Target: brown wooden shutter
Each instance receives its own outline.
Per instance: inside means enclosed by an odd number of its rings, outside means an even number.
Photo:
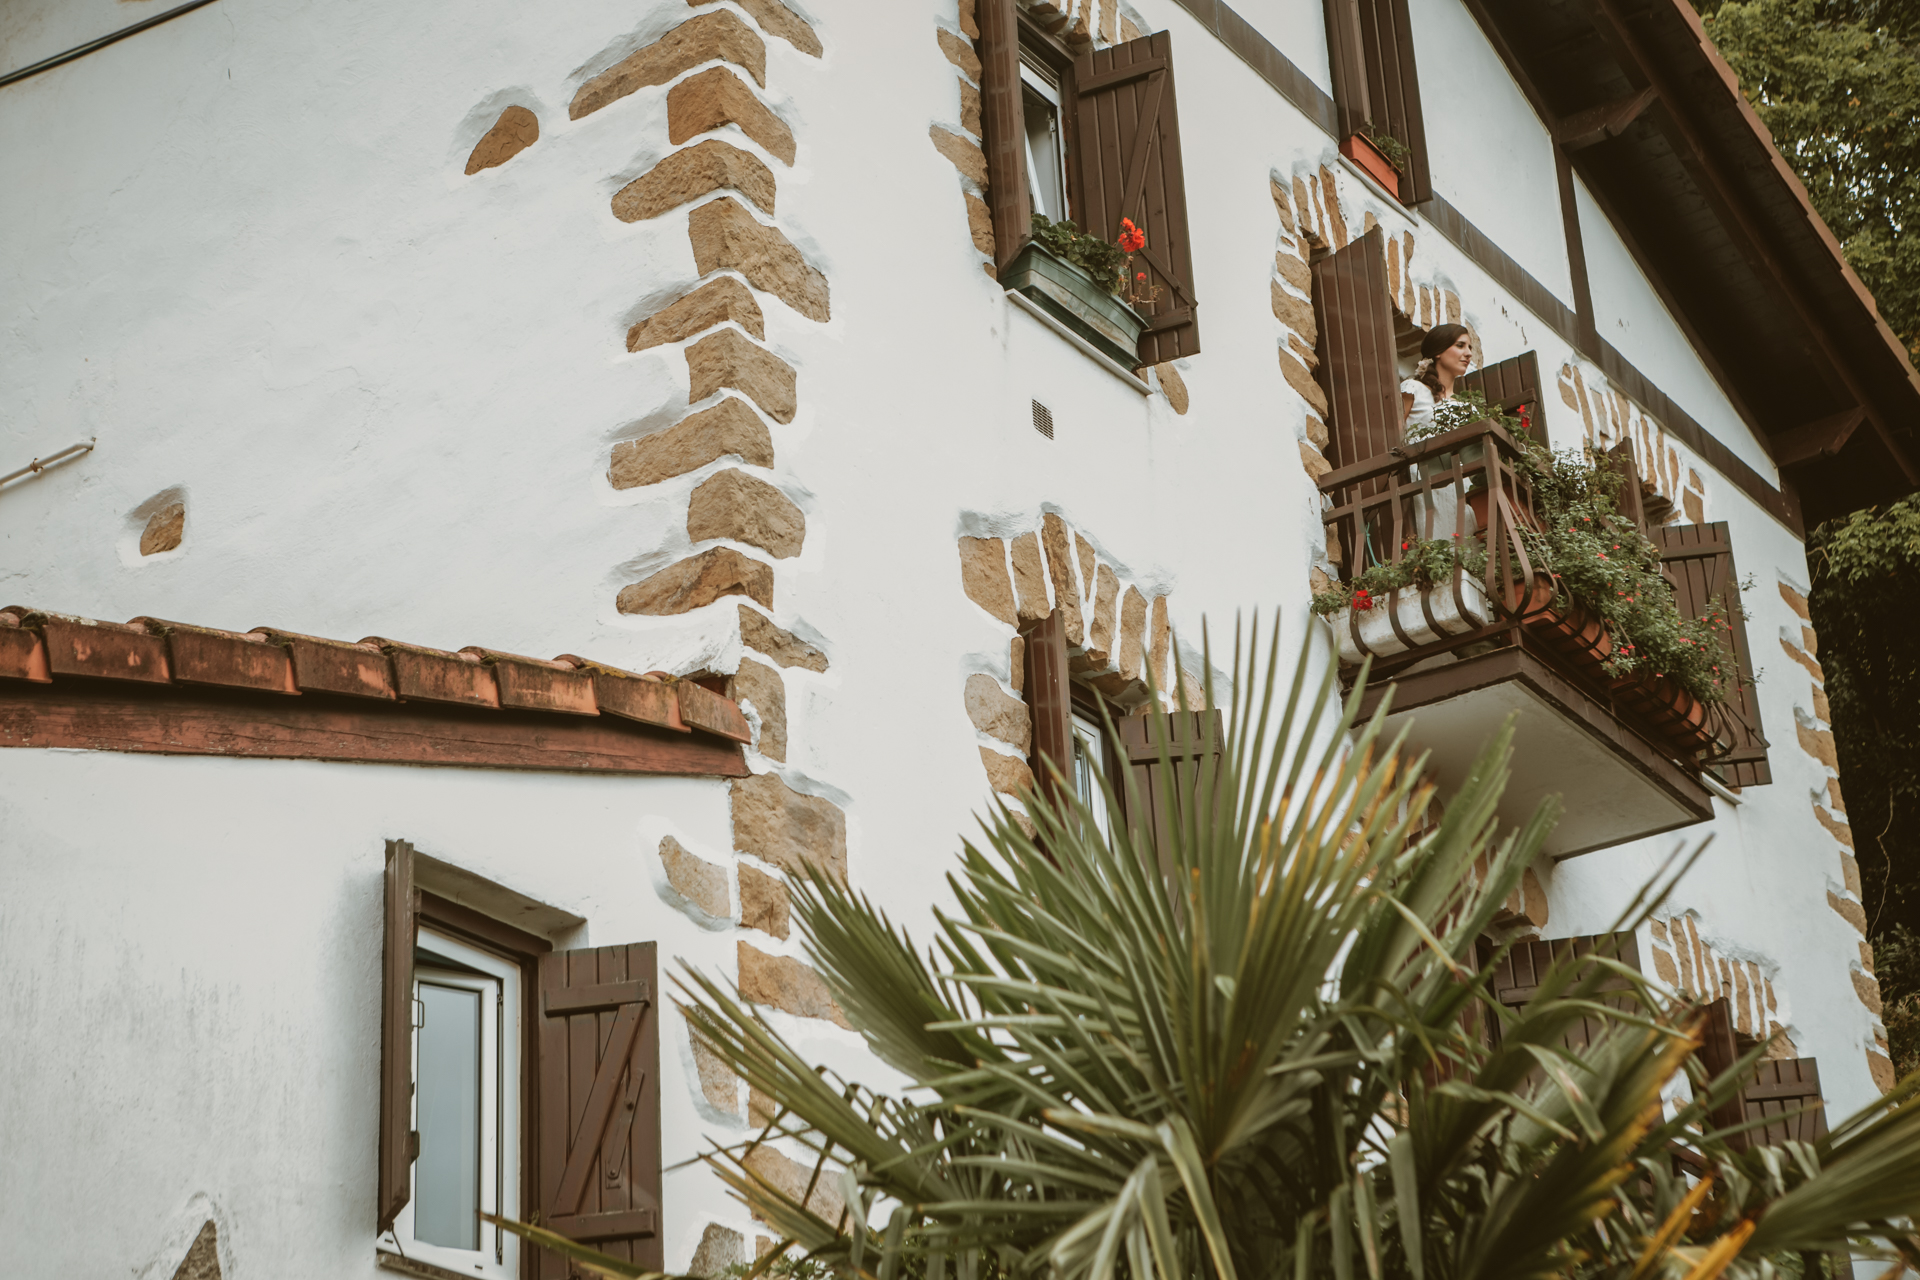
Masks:
[[[1720,637],[1730,660],[1727,666],[1738,671],[1742,688],[1731,693],[1717,711],[1715,729],[1732,750],[1709,763],[1713,772],[1728,786],[1766,785],[1772,781],[1756,692],[1752,684],[1752,658],[1743,618],[1729,611],[1740,606],[1740,588],[1728,526],[1724,521],[1707,524],[1659,526],[1651,532],[1663,555],[1662,570],[1675,587],[1675,600],[1682,615],[1692,620],[1704,616],[1716,599],[1722,602],[1728,628]]]
[[[1176,825],[1190,820],[1191,806],[1200,803],[1203,766],[1210,758],[1213,762],[1214,804],[1230,804],[1218,767],[1225,744],[1225,732],[1220,711],[1186,711],[1121,717],[1115,722],[1124,756],[1124,801],[1127,819],[1137,838],[1144,834],[1152,839],[1164,873],[1173,873],[1173,832]],[[1172,768],[1174,805],[1169,807],[1164,769]],[[1216,821],[1224,817],[1224,811],[1216,810]],[[1168,760],[1162,765],[1163,742]]]
[[[1018,24],[1015,0],[977,0],[976,19],[982,34],[977,46],[982,65],[982,127],[988,174],[987,196],[994,230],[996,270],[1005,268],[1031,238],[1031,203],[1025,159],[1024,111],[1021,84]]]
[[[1431,199],[1432,191],[1408,0],[1324,0],[1331,70],[1339,130],[1343,138],[1361,132],[1363,124],[1392,136],[1407,146],[1411,155],[1403,162],[1397,195],[1402,203],[1410,205]]]
[[[1516,943],[1493,973],[1492,988],[1496,1001],[1511,1010],[1519,1010],[1532,999],[1546,970],[1557,956],[1587,956],[1597,952],[1618,960],[1637,971],[1643,971],[1636,936],[1629,931],[1612,934],[1581,936],[1545,941],[1530,939]],[[1630,982],[1615,975],[1602,982],[1595,997],[1602,1003],[1627,1011],[1638,1004]],[[1563,1045],[1574,1052],[1587,1048],[1601,1029],[1603,1019],[1589,1015],[1570,1025],[1563,1035]],[[1482,947],[1489,956],[1494,948],[1490,941],[1482,941]],[[1497,1022],[1491,1031],[1496,1044],[1500,1036]]]
[[[1651,540],[1657,537],[1653,527],[1648,521],[1632,441],[1624,441],[1608,452],[1611,469],[1621,477],[1622,484],[1616,505],[1620,512]]]
[[[1134,262],[1162,292],[1146,311],[1151,323],[1138,344],[1138,360],[1144,366],[1198,353],[1197,314],[1169,32],[1162,32],[1111,47],[1082,53],[1074,64],[1075,146],[1069,162],[1083,229],[1107,240],[1117,240],[1122,218],[1130,218],[1146,232],[1147,243]]]
[[[1828,1133],[1816,1058],[1762,1060],[1732,1100],[1708,1114],[1715,1127],[1727,1127],[1768,1118],[1769,1123],[1728,1140],[1737,1151],[1789,1140],[1813,1142]],[[1730,1000],[1723,996],[1705,1005],[1701,1045],[1696,1054],[1711,1080],[1730,1070],[1744,1051],[1735,1032]],[[1820,1103],[1817,1109],[1790,1114]]]
[[[412,1038],[418,894],[414,882],[413,846],[404,840],[386,841],[382,982],[377,1191],[377,1232],[390,1231],[397,1216],[410,1199],[411,1167],[419,1149],[412,1114]]]
[[[1518,356],[1470,372],[1459,381],[1462,388],[1479,392],[1488,402],[1514,414],[1525,408],[1529,434],[1541,444],[1547,443],[1545,420],[1545,400],[1542,393],[1536,352],[1529,351]]]
[[[1072,722],[1072,699],[1064,613],[1057,608],[1046,617],[1024,631],[1023,693],[1028,705],[1033,731],[1029,763],[1043,795],[1061,802],[1071,799],[1075,762]],[[1058,769],[1065,783],[1052,777],[1052,769]]]
[[[555,952],[539,958],[537,1198],[543,1226],[653,1271],[664,1269],[661,1221],[661,1159],[656,946],[644,943]],[[544,1280],[561,1280],[572,1272],[565,1258],[542,1251],[536,1274]]]
[[[1392,302],[1389,295],[1382,232],[1377,228],[1360,239],[1312,264],[1314,305],[1319,331],[1317,375],[1329,398],[1330,434],[1329,459],[1335,468],[1351,466],[1379,456],[1400,443],[1403,433]]]

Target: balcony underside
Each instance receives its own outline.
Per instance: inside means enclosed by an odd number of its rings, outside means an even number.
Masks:
[[[1474,759],[1511,714],[1516,717],[1511,776],[1498,811],[1503,824],[1520,826],[1548,796],[1559,795],[1564,814],[1544,846],[1556,860],[1707,821],[1712,815],[1711,795],[1694,775],[1679,766],[1597,700],[1523,648],[1511,647],[1405,674],[1369,689],[1363,707],[1370,716],[1387,690],[1393,690],[1389,735],[1408,727],[1409,755],[1430,752],[1429,768],[1445,795],[1461,786]]]

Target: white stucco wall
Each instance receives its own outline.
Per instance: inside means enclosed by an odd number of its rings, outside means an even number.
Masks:
[[[1661,389],[1770,484],[1778,486],[1779,476],[1768,452],[1753,435],[1640,268],[1625,243],[1576,174],[1575,189],[1595,313],[1596,329]]]
[[[619,615],[617,589],[685,555],[687,496],[720,463],[656,486],[616,492],[605,479],[610,446],[683,417],[689,382],[680,344],[628,355],[623,333],[695,282],[683,210],[631,225],[610,216],[609,197],[668,150],[663,85],[569,122],[565,106],[583,80],[686,17],[685,5],[575,0],[556,12],[490,0],[453,12],[223,2],[0,94],[0,151],[25,180],[0,185],[0,471],[78,438],[99,437],[96,453],[0,494],[0,600],[115,619],[144,614],[212,625],[588,656],[640,670],[732,669],[740,655],[732,600],[672,619]],[[971,247],[956,170],[928,145],[929,121],[958,127],[954,73],[934,39],[949,6],[807,0],[822,59],[768,38],[768,100],[795,131],[798,161],[776,171],[779,225],[831,282],[832,321],[815,324],[763,293],[769,347],[799,370],[798,415],[773,429],[775,482],[807,513],[805,550],[777,566],[774,618],[822,646],[828,672],[787,671],[788,760],[750,762],[846,809],[852,881],[904,920],[920,919],[988,790],[960,690],[972,671],[1005,672],[1009,630],[961,594],[955,537],[1023,532],[1056,510],[1132,580],[1170,593],[1174,624],[1193,646],[1204,614],[1225,652],[1235,611],[1286,606],[1289,656],[1299,651],[1319,501],[1299,461],[1306,409],[1281,376],[1270,291],[1279,226],[1268,182],[1336,168],[1333,145],[1170,0],[1139,11],[1174,34],[1203,353],[1182,363],[1191,412],[1139,395],[1006,301]],[[702,932],[664,904],[647,869],[664,822],[715,860],[729,849],[722,784],[31,752],[0,752],[0,871],[33,895],[6,899],[8,964],[51,973],[49,956],[72,957],[75,1001],[121,1032],[84,1096],[126,1126],[85,1131],[86,1150],[139,1190],[110,1232],[42,1228],[98,1165],[0,1174],[0,1220],[43,1269],[155,1268],[169,1224],[200,1193],[226,1214],[228,1277],[339,1274],[372,1264],[372,1111],[380,840],[393,835],[588,918],[592,943],[644,938],[728,972],[735,932]],[[1762,684],[1778,782],[1711,826],[1716,847],[1685,889],[1737,943],[1777,963],[1802,1052],[1817,1053],[1839,1099],[1860,1095],[1865,1014],[1844,984],[1852,951],[1819,890],[1834,858],[1816,849],[1781,688]],[[1552,291],[1570,293],[1545,137],[1461,7],[1427,0],[1416,11],[1436,185]],[[1549,381],[1568,348],[1437,234],[1337,171],[1345,218],[1416,235],[1415,280],[1456,292],[1491,361],[1534,349]],[[1654,856],[1638,847],[1579,858],[1553,879],[1554,936],[1606,924]],[[1709,518],[1728,518],[1763,611],[1776,574],[1805,575],[1799,544],[1711,476]],[[667,1261],[683,1265],[709,1215],[748,1229],[697,1171],[671,1175]],[[464,177],[471,146],[508,102],[537,112],[541,139],[503,167]],[[1315,78],[1319,5],[1288,0],[1242,12]],[[192,1084],[143,1121],[156,1088],[125,1070],[137,1044],[178,1021],[193,1026],[149,1077]],[[711,1119],[676,1058],[665,1081],[670,1144],[685,1155]],[[149,500],[166,492],[188,506],[182,548],[143,560],[135,545]],[[8,1008],[60,1037],[38,978]],[[305,914],[270,929],[252,903],[292,890]],[[809,1030],[806,1047],[854,1068],[843,1036]],[[51,1149],[62,1116],[29,1116],[21,1139]],[[1579,441],[1578,416],[1548,404],[1556,444]],[[1032,430],[1033,398],[1054,410],[1054,441]],[[313,1153],[289,1184],[284,1151]]]
[[[1416,0],[1410,7],[1433,188],[1570,308],[1573,304],[1571,277],[1559,204],[1551,137],[1466,7],[1455,0]]]
[[[1325,9],[1323,0],[1243,0],[1232,8],[1325,93],[1333,94],[1330,55],[1326,40]],[[1170,25],[1169,15],[1156,11],[1156,19],[1160,25]]]

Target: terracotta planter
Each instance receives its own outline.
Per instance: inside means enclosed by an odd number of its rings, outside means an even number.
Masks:
[[[1554,587],[1552,576],[1542,571],[1536,571],[1525,584],[1514,582],[1508,584],[1503,594],[1502,603],[1509,612],[1525,620],[1532,619],[1544,613],[1552,603]]]
[[[1339,149],[1341,154],[1352,160],[1397,199],[1400,188],[1400,174],[1379,149],[1363,135],[1354,134],[1341,143]]]
[[[1468,507],[1474,516],[1480,530],[1486,530],[1489,526],[1491,503],[1491,489],[1482,489],[1468,494],[1466,499]],[[1517,508],[1514,513],[1517,523],[1527,528],[1538,529],[1538,523],[1525,508]]]
[[[1661,727],[1664,734],[1672,744],[1688,752],[1703,750],[1713,742],[1713,734],[1708,726],[1707,707],[1687,690],[1665,677],[1652,675],[1639,682],[1664,713]]]
[[[1590,613],[1577,603],[1564,610],[1550,609],[1528,624],[1547,644],[1576,666],[1598,668],[1610,658],[1613,645],[1602,619]]]

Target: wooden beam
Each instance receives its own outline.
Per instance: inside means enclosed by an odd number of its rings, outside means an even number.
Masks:
[[[1772,441],[1775,460],[1779,466],[1786,467],[1835,456],[1867,418],[1865,408],[1857,406],[1775,436]]]
[[[313,760],[639,775],[742,777],[748,774],[739,746],[704,734],[682,734],[613,717],[559,717],[534,712],[481,710],[441,704],[307,696],[292,698],[200,687],[67,679],[43,685],[0,680],[0,748],[73,748],[97,751]]]
[[[1582,149],[1620,134],[1639,117],[1657,96],[1654,86],[1648,85],[1637,93],[1575,113],[1562,119],[1553,127],[1555,140],[1569,151]]]
[[[1554,149],[1558,195],[1563,217],[1563,228],[1575,303],[1576,331],[1575,346],[1584,355],[1595,358],[1598,348],[1594,307],[1571,165],[1566,148],[1557,145]]]

